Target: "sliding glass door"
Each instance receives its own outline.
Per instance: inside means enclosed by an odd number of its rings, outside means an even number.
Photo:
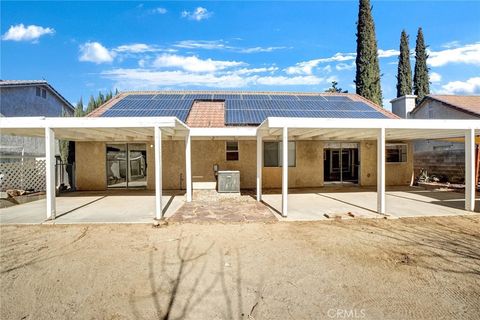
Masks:
[[[107,188],[145,188],[147,183],[146,162],[146,144],[107,144],[106,149],[106,158]]]

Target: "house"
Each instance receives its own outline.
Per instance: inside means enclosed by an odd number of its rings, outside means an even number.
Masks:
[[[374,119],[396,119],[394,115],[355,94],[311,94],[266,92],[262,93],[170,92],[123,93],[110,102],[91,113],[88,117],[151,116],[176,116],[190,128],[221,130],[254,130],[269,116],[294,116]],[[318,140],[315,135],[293,138],[288,145],[291,188],[320,187],[329,183],[357,184],[361,186],[372,186],[376,184],[375,142],[361,139],[349,141],[327,137]],[[153,161],[153,141],[128,143],[108,142],[76,142],[77,190],[105,190],[109,188],[139,188],[154,189],[154,166],[149,166]],[[216,188],[216,178],[214,169],[240,171],[240,189],[254,189],[256,185],[256,138],[254,133],[251,137],[197,137],[191,142],[193,189]],[[386,177],[387,185],[409,185],[412,177],[413,161],[411,144],[400,141],[387,146],[387,166],[393,166],[396,170],[389,170]],[[163,185],[165,189],[185,189],[184,142],[172,140],[163,142],[164,157]],[[263,140],[263,188],[281,188],[282,145],[275,136]]]
[[[416,97],[412,96],[402,97],[392,100],[392,110],[401,117],[407,117],[413,119],[453,119],[480,120],[480,96],[446,95],[427,95],[416,107],[414,102]],[[463,142],[453,139],[440,141],[436,140],[417,141],[414,145],[414,169],[417,174],[423,169],[427,170],[429,175],[434,175],[441,179],[447,180],[454,183],[463,183],[465,176],[465,146]],[[477,138],[477,146],[480,142]],[[478,158],[478,146],[477,148],[477,160]]]
[[[475,190],[473,186],[473,155],[475,136],[480,134],[480,122],[464,120],[422,120],[402,119],[356,94],[323,93],[180,91],[154,91],[150,92],[126,92],[116,96],[84,118],[4,118],[0,123],[1,130],[9,134],[39,136],[46,140],[47,218],[54,219],[55,213],[54,139],[75,140],[76,150],[76,190],[106,190],[112,188],[143,188],[155,190],[156,218],[162,218],[162,193],[164,189],[185,190],[186,202],[192,201],[192,189],[215,188],[217,175],[234,171],[240,175],[240,188],[255,189],[257,202],[261,200],[263,188],[281,189],[282,195],[281,215],[288,216],[288,188],[314,188],[329,184],[371,186],[377,188],[377,213],[385,214],[385,189],[387,185],[409,185],[412,179],[413,167],[413,141],[420,139],[463,139],[467,150],[465,157],[466,182],[465,209],[473,211],[475,204]]]
[[[0,80],[0,117],[38,117],[42,116],[51,117],[72,116],[75,108],[56,90],[46,80]],[[44,139],[28,137],[14,137],[3,134],[0,137],[0,156],[1,162],[15,161],[23,157],[44,157],[45,153],[45,143]]]

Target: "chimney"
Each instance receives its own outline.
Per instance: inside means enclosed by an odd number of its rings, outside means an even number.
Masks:
[[[410,117],[410,112],[414,109],[415,105],[415,100],[417,96],[415,95],[406,95],[394,99],[390,101],[390,102],[392,106],[392,112],[398,116],[405,119]]]

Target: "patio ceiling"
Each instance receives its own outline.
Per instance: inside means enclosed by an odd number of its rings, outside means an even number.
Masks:
[[[126,118],[51,118],[37,117],[33,118],[29,117],[6,117],[0,119],[0,123],[1,133],[19,136],[41,137],[45,137],[45,129],[49,128],[54,130],[56,139],[76,141],[146,141],[153,140],[154,136],[154,127],[160,127],[163,139],[184,139],[189,131],[188,127],[177,119],[173,117]]]
[[[378,130],[385,127],[385,139],[390,141],[397,140],[442,139],[454,138],[463,141],[467,129],[474,129],[476,135],[480,135],[480,121],[476,120],[424,120],[404,119],[400,120],[396,119],[370,119],[366,120],[352,119],[275,118],[274,118],[269,118],[258,127],[258,131],[266,138],[271,137],[279,139],[282,135],[283,128],[288,128],[288,134],[289,138],[297,140],[330,140],[343,141],[376,140],[378,135]]]

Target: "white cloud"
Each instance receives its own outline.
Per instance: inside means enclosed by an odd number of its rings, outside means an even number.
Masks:
[[[468,44],[461,47],[451,48],[439,51],[428,51],[429,57],[427,63],[431,66],[436,67],[443,66],[450,63],[462,63],[467,64],[480,65],[480,42],[472,44]]]
[[[335,66],[336,70],[340,71],[347,70],[353,70],[355,67],[356,65],[354,60],[353,62],[349,64],[347,63],[339,63]]]
[[[355,59],[356,55],[355,53],[337,53],[333,56],[328,58],[323,58],[306,61],[300,62],[293,66],[286,68],[285,71],[288,74],[305,74],[309,75],[312,74],[314,68],[318,66],[321,63],[325,63],[339,61],[346,61]]]
[[[260,47],[240,47],[229,45],[227,41],[221,40],[185,40],[174,43],[174,47],[190,49],[218,50],[227,50],[242,53],[251,53],[272,52],[276,50],[286,49],[287,47],[282,46]]]
[[[312,74],[314,68],[316,68],[319,64],[323,63],[336,62],[350,61],[356,59],[356,53],[341,53],[339,52],[332,56],[333,57],[315,59],[307,61],[300,62],[292,66],[285,69],[286,74]],[[399,52],[395,50],[391,49],[386,50],[378,49],[379,58],[385,58],[394,56],[399,54]],[[343,64],[339,68],[345,67],[347,65]]]
[[[158,14],[166,14],[168,12],[167,9],[160,7],[156,8],[155,8],[151,10],[151,13]]]
[[[158,47],[141,43],[135,43],[133,44],[121,45],[112,50],[122,53],[140,53],[147,52],[162,51]]]
[[[164,54],[157,57],[153,63],[153,66],[157,68],[180,68],[186,71],[193,72],[215,72],[215,71],[233,67],[244,66],[245,62],[231,61],[213,60],[209,58],[210,59],[203,60],[195,56],[183,56],[172,54]]]
[[[297,85],[315,85],[326,82],[324,79],[314,76],[296,76],[292,77],[282,76],[269,76],[251,75],[243,76],[241,72],[235,71],[227,72],[223,74],[209,73],[196,73],[179,70],[171,71],[165,71],[142,69],[126,69],[118,68],[102,72],[103,76],[116,82],[114,86],[122,89],[135,90],[157,89],[166,87],[180,87],[193,86],[219,88],[239,88],[258,85],[274,86]]]
[[[252,53],[267,52],[271,52],[277,50],[286,49],[286,47],[280,46],[276,47],[259,47],[243,48],[239,48],[239,52],[244,53]]]
[[[191,49],[205,49],[209,50],[220,49],[225,49],[230,48],[232,47],[227,46],[225,42],[222,40],[184,40],[178,42],[174,45],[175,47]]]
[[[87,42],[80,46],[80,54],[79,61],[93,62],[97,64],[109,62],[113,61],[115,57],[115,52],[110,51],[99,42]]]
[[[397,50],[392,49],[384,50],[380,49],[379,48],[378,53],[379,58],[386,58],[394,56],[399,56],[400,52]]]
[[[191,20],[199,21],[204,20],[210,18],[213,14],[214,13],[209,11],[205,8],[201,7],[197,7],[193,12],[187,11],[183,11],[181,14],[182,17]]]
[[[460,42],[456,40],[452,41],[442,44],[442,48],[443,47],[448,49],[458,47],[460,46]]]
[[[450,94],[480,94],[480,77],[474,77],[464,81],[456,81],[450,82],[442,86],[441,92],[443,93]]]
[[[238,75],[247,75],[257,73],[266,73],[270,72],[270,73],[274,72],[278,70],[278,67],[264,67],[260,68],[246,68],[238,69],[231,72],[234,73]]]
[[[429,79],[432,83],[439,82],[440,82],[442,78],[441,74],[435,72],[431,72],[429,75]]]
[[[55,33],[55,29],[48,27],[44,28],[44,27],[34,25],[30,25],[26,27],[22,24],[18,24],[10,27],[6,33],[2,36],[2,40],[21,41],[29,41],[36,42],[41,36]]]

